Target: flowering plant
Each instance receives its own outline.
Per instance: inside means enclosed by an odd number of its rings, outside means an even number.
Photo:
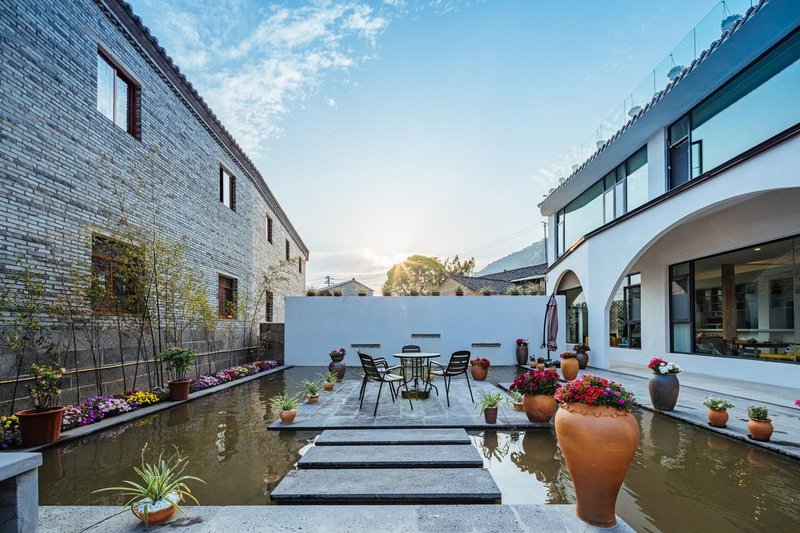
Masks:
[[[28,386],[32,403],[36,411],[42,411],[57,407],[58,397],[62,394],[61,381],[66,369],[50,364],[41,365],[31,364],[28,369],[33,378],[33,383]]]
[[[796,404],[794,405],[800,407],[800,399],[796,400],[795,400],[794,404]]]
[[[478,357],[470,361],[471,366],[479,366],[485,368],[491,367],[490,366],[491,362],[487,359]]]
[[[346,352],[345,348],[341,347],[343,348],[335,349],[329,351],[329,356],[334,357],[343,357],[345,356],[347,352]]]
[[[516,345],[521,347],[525,347],[528,346],[529,343],[527,339],[522,338],[518,338],[517,340],[516,338]]]
[[[561,359],[569,359],[576,358],[576,353],[572,351],[565,351],[560,354]]]
[[[185,380],[187,370],[195,360],[197,356],[196,350],[190,349],[184,349],[176,347],[165,349],[160,355],[160,359],[166,363],[167,370],[173,374],[176,380]]]
[[[199,375],[193,379],[190,385],[190,389],[192,392],[206,389],[211,387],[216,386],[222,383],[220,380],[213,376],[207,375]]]
[[[681,372],[681,368],[677,365],[657,357],[651,359],[648,366],[654,374],[677,374]]]
[[[143,391],[135,391],[129,394],[126,400],[130,405],[133,410],[157,403],[161,400],[158,395],[150,391]]]
[[[11,415],[13,416],[4,416],[0,417],[0,426],[2,426],[2,436],[0,436],[0,446],[3,449],[20,445],[21,443],[21,432],[19,422],[17,416]]]
[[[763,405],[758,406],[756,405],[748,405],[747,410],[749,419],[759,421],[770,421],[767,407]]]
[[[577,353],[586,353],[590,351],[590,349],[589,345],[584,343],[580,343],[573,346],[573,351]]]
[[[735,404],[727,400],[719,398],[709,396],[704,400],[703,405],[708,408],[714,410],[726,410],[735,407]]]
[[[540,394],[549,395],[553,395],[558,388],[558,373],[554,370],[550,369],[548,370],[536,370],[528,372],[517,377],[509,388],[510,391],[531,395]]]
[[[635,395],[615,382],[589,374],[585,374],[581,378],[568,382],[560,387],[555,394],[556,400],[561,403],[581,403],[592,406],[609,406],[621,409],[630,410],[636,406]]]

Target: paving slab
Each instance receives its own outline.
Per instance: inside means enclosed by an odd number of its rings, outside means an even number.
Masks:
[[[360,446],[335,446],[311,447],[297,463],[298,468],[304,469],[373,468],[483,468],[483,459],[474,446],[468,445],[431,445],[426,447],[399,445],[385,445],[370,447]]]
[[[575,515],[575,505],[352,505],[345,508],[334,505],[297,506],[290,505],[270,506],[185,506],[188,516],[177,513],[174,518],[162,525],[151,526],[150,531],[180,531],[186,533],[215,533],[226,531],[241,533],[276,532],[328,533],[333,532],[365,533],[452,532],[499,533],[557,532],[564,533],[626,533],[634,531],[621,521],[612,529],[600,529],[581,522]],[[124,533],[146,531],[140,522],[128,512],[119,514],[120,506],[48,506],[40,508],[39,531],[43,533],[63,533],[88,530],[87,533],[98,533],[109,531]]]
[[[411,468],[407,469],[386,468],[382,469],[341,469],[337,471],[305,469],[289,472],[271,494],[271,498],[278,503],[363,503],[367,502],[390,503],[498,503],[501,498],[500,490],[487,470],[480,468]]]
[[[350,446],[367,445],[371,446],[378,445],[441,445],[472,444],[469,436],[463,428],[418,428],[413,430],[395,429],[341,430],[325,430],[315,441],[315,446],[346,445]]]

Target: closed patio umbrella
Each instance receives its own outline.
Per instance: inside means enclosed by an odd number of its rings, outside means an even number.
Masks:
[[[542,348],[547,348],[547,359],[550,360],[550,351],[557,351],[557,341],[556,341],[558,330],[557,302],[555,297],[555,293],[553,293],[547,303],[544,321],[542,341]]]

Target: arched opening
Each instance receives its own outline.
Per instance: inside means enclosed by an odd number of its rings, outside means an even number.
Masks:
[[[556,294],[564,296],[566,301],[566,316],[565,339],[568,344],[588,343],[589,329],[589,319],[588,306],[585,292],[577,275],[571,269],[564,272],[556,285]]]

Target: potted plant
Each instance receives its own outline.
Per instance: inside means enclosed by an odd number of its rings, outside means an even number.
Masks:
[[[382,292],[382,296],[387,297],[392,295],[391,291],[387,290],[383,290]]]
[[[281,394],[271,398],[269,402],[273,411],[278,411],[281,423],[286,424],[292,423],[296,416],[296,411],[299,403],[299,399],[298,395],[292,396],[285,394]]]
[[[581,343],[573,346],[573,352],[575,352],[579,363],[579,369],[583,370],[588,366],[589,358],[588,352],[590,351],[590,347],[586,343]]]
[[[19,422],[23,447],[35,446],[56,441],[60,438],[64,407],[58,407],[58,400],[62,392],[61,383],[65,369],[53,364],[46,364],[42,365],[32,364],[27,368],[33,379],[28,388],[33,408],[15,413]]]
[[[339,289],[335,289],[333,292],[333,296],[339,297],[343,296],[343,292]]]
[[[184,510],[180,507],[179,502],[184,499],[193,501],[199,505],[186,483],[188,481],[206,482],[196,477],[183,474],[188,463],[188,458],[180,456],[177,447],[172,457],[164,460],[163,451],[154,464],[145,464],[145,453],[147,445],[142,448],[142,459],[141,468],[133,468],[140,478],[139,482],[124,480],[124,486],[103,488],[93,492],[114,491],[131,498],[124,504],[147,526],[161,523],[170,519],[177,509],[186,514]]]
[[[316,291],[312,289],[308,289],[306,292],[306,296],[312,297],[316,296]]]
[[[338,381],[342,381],[344,379],[347,367],[343,360],[347,352],[344,347],[337,349],[329,350],[329,356],[332,362],[328,364],[328,369],[336,374]]]
[[[518,391],[510,390],[509,394],[511,398],[513,407],[517,411],[524,412],[524,405],[523,403],[524,399],[524,395]]]
[[[615,505],[618,493],[640,442],[640,428],[631,411],[635,406],[635,399],[632,393],[613,381],[588,374],[567,383],[556,391],[555,398],[561,404],[555,418],[556,435],[575,488],[577,517],[590,524],[601,527],[613,527],[616,523]]]
[[[478,407],[483,413],[486,424],[496,424],[499,406],[507,401],[499,392],[487,392],[481,389],[479,392],[479,398]]]
[[[435,291],[431,291],[430,295],[433,296],[440,296],[440,291],[438,290],[433,290]]]
[[[483,381],[486,379],[491,362],[485,358],[478,357],[470,361],[471,368],[471,372],[472,376],[475,381]]]
[[[319,398],[320,389],[320,385],[318,382],[310,380],[302,380],[301,385],[305,388],[307,400],[308,404],[314,404],[318,402]]]
[[[676,375],[681,372],[680,367],[674,363],[670,363],[660,358],[652,358],[648,366],[651,370],[654,376],[649,380],[648,387],[650,396],[654,409],[661,411],[669,411],[673,410],[677,402],[680,386]]]
[[[326,392],[329,392],[333,390],[335,385],[338,381],[338,377],[334,372],[330,370],[323,375],[322,374],[323,380],[323,387]]]
[[[707,397],[702,404],[708,408],[707,412],[708,424],[714,427],[725,428],[729,417],[727,410],[736,406],[733,403],[724,399],[713,397]]]
[[[531,369],[536,369],[537,367],[537,358],[535,355],[531,355],[529,358],[529,365]]]
[[[186,378],[186,374],[188,369],[194,362],[197,356],[196,351],[192,349],[186,349],[174,347],[164,350],[160,355],[160,360],[166,363],[167,370],[174,376],[174,379],[168,382],[169,390],[169,399],[172,401],[180,401],[188,399],[190,390],[191,380]]]
[[[490,288],[486,287],[484,287],[480,289],[481,294],[484,296],[491,296],[492,292]]]
[[[754,405],[750,405],[747,409],[749,419],[747,423],[750,438],[759,441],[769,441],[773,431],[772,422],[769,416],[767,407],[763,405],[758,406]]]
[[[528,360],[528,340],[523,338],[517,338],[516,341],[516,356],[517,364],[524,366]]]
[[[419,291],[415,289],[411,289],[409,292],[409,295],[412,296],[417,296],[419,295]]]
[[[579,363],[576,354],[571,351],[567,351],[560,354],[561,360],[560,368],[563,376],[566,381],[572,381],[577,377],[579,369]]]
[[[538,357],[537,359],[537,363],[536,368],[541,371],[545,370],[545,361],[544,357]]]
[[[557,406],[554,395],[558,388],[558,373],[553,370],[534,370],[518,376],[510,386],[509,390],[523,395],[523,409],[529,421],[536,423],[548,423],[556,412]]]
[[[462,296],[464,295],[464,291],[462,287],[460,286],[458,286],[455,291],[455,295],[458,296]]]

